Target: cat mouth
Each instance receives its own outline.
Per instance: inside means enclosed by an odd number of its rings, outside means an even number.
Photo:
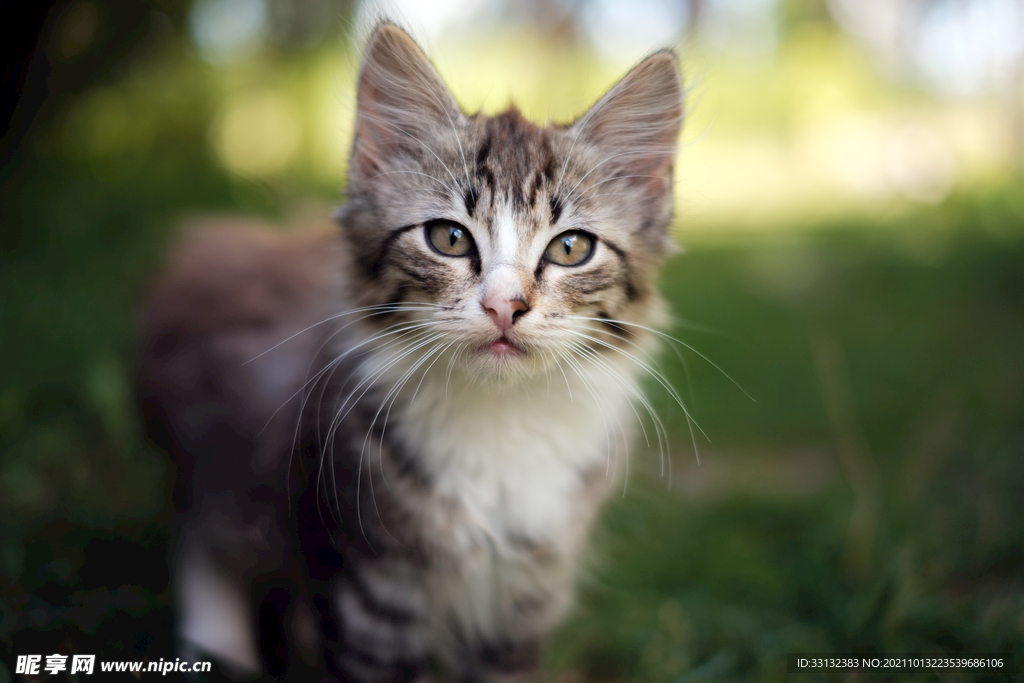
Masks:
[[[505,336],[502,336],[493,342],[486,346],[486,350],[498,356],[522,355],[524,351]]]

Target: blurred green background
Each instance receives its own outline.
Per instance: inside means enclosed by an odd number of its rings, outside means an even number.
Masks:
[[[529,2],[433,1],[390,6],[423,44],[465,109],[494,112],[514,101],[534,119],[571,120],[651,47],[674,45],[683,57],[689,105],[678,170],[676,238],[684,249],[662,273],[681,344],[662,353],[661,368],[686,399],[703,433],[692,440],[686,421],[655,383],[649,390],[671,432],[671,476],[660,471],[658,452],[636,445],[628,487],[603,515],[575,615],[559,632],[544,664],[551,681],[782,681],[787,652],[1012,653],[1019,663],[1002,675],[916,673],[877,680],[1020,680],[1024,654],[1024,6],[1020,0],[529,0]],[[182,218],[200,213],[245,213],[286,223],[324,214],[342,201],[359,33],[378,9],[344,0],[64,0],[38,3],[7,23],[5,119],[0,189],[0,683],[12,679],[15,654],[86,652],[108,659],[174,657],[166,554],[170,468],[142,437],[132,397],[134,305]]]

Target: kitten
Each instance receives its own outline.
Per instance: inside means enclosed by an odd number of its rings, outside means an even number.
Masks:
[[[183,640],[234,665],[239,676],[264,666],[274,675],[307,664],[342,682],[413,681],[431,673],[445,680],[485,681],[527,674],[537,667],[543,641],[570,607],[574,574],[599,507],[621,474],[640,395],[637,382],[663,313],[655,285],[656,269],[670,248],[673,161],[682,119],[682,87],[675,55],[663,51],[646,58],[573,124],[537,126],[512,108],[494,117],[464,114],[418,46],[400,28],[384,23],[369,40],[358,82],[356,122],[346,201],[335,216],[341,231],[296,237],[230,225],[198,232],[180,249],[146,301],[142,318],[141,399],[151,432],[174,453],[179,470],[174,567]]]

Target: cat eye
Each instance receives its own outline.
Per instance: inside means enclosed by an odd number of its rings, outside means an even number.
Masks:
[[[472,237],[466,228],[456,223],[445,220],[434,220],[425,224],[427,240],[434,249],[443,255],[455,257],[466,256],[470,254],[476,249]]]
[[[568,231],[561,234],[551,241],[545,252],[545,257],[551,262],[564,266],[577,266],[587,261],[593,252],[594,238],[586,233],[578,231]]]

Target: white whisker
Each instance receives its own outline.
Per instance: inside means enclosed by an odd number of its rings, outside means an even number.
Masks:
[[[327,461],[331,469],[331,483],[337,509],[338,520],[341,520],[340,502],[337,497],[337,487],[333,472],[334,468],[334,460],[333,453],[335,432],[340,426],[343,420],[362,396],[372,387],[374,382],[388,370],[392,365],[385,365],[358,384],[345,398],[340,408],[336,402],[334,409],[335,414],[328,426],[326,436],[320,436],[319,423],[317,428],[318,440],[321,444],[320,473],[317,477],[323,476],[324,462]],[[390,356],[385,362],[395,364],[415,350],[414,346],[432,333],[426,331],[404,332],[413,335],[413,339],[398,351]],[[341,410],[347,405],[355,392],[365,385],[367,387],[343,414]],[[348,382],[347,378],[339,391],[338,400],[341,400],[341,395]],[[320,479],[318,478],[317,487],[319,492]],[[380,348],[387,349],[390,343]],[[393,340],[397,343],[402,340]]]
[[[579,336],[608,349],[616,352],[633,361],[643,369],[661,385],[669,394],[688,417],[693,419],[681,398],[662,373],[658,371],[649,364],[624,350],[617,347],[594,336],[573,330],[569,330],[570,333]],[[697,427],[705,438],[708,438],[698,424]]]
[[[572,315],[568,315],[567,318],[595,321],[603,323],[608,323],[641,329],[657,335],[669,341],[673,342],[682,346],[699,356],[717,370],[739,389],[746,397],[752,401],[757,402],[738,382],[705,355],[690,345],[672,336],[653,328],[638,324],[615,319]]]
[[[368,311],[379,311],[363,317],[339,329],[341,329],[373,315],[409,310],[428,310],[447,309],[448,307],[437,304],[414,302],[395,304],[382,304],[352,309],[332,315],[293,334],[240,365],[244,366],[256,360],[291,340],[321,325],[351,314]]]
[[[612,366],[595,351],[576,341],[577,353],[588,358],[627,391],[627,399],[632,410],[644,435],[645,441],[649,448],[651,444],[642,420],[633,403],[633,398],[639,401],[646,410],[654,425],[658,446],[662,473],[664,477],[666,464],[666,455],[668,451],[668,434],[664,424],[653,407],[636,385],[623,378]]]

